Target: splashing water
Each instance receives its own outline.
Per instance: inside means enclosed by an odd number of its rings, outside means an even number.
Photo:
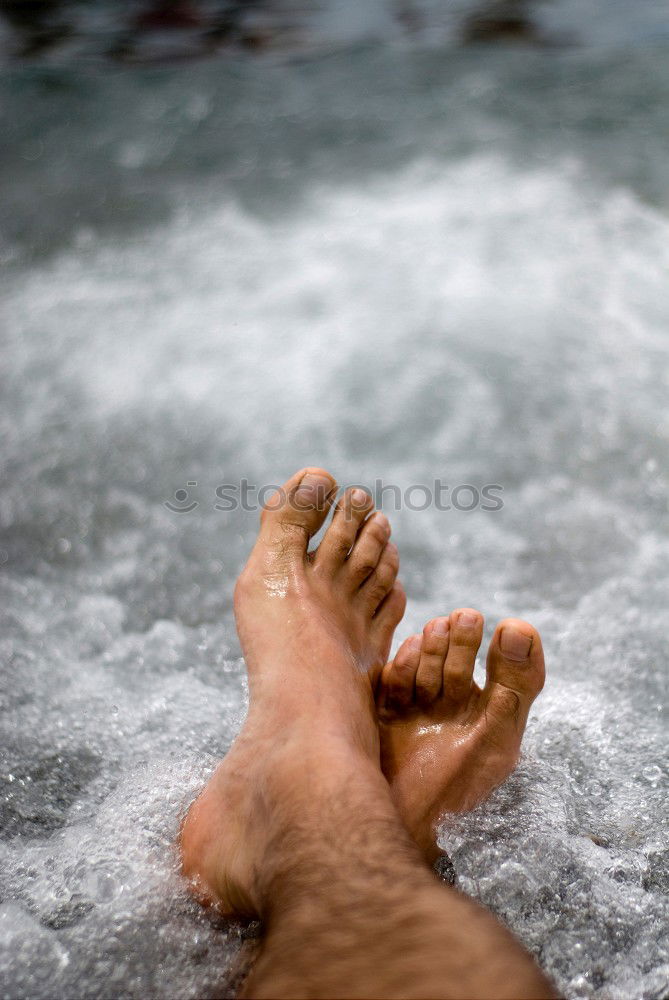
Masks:
[[[26,104],[15,111],[16,156],[31,142],[20,117],[44,116],[43,150],[14,184],[15,218],[5,226],[3,478],[0,509],[3,779],[1,860],[0,969],[8,995],[204,997],[230,993],[244,934],[212,923],[186,896],[175,869],[178,818],[242,723],[247,692],[231,611],[232,586],[255,533],[256,512],[215,508],[222,484],[278,482],[302,463],[325,464],[345,483],[501,485],[501,511],[390,510],[410,601],[398,638],[456,605],[480,606],[490,634],[498,617],[529,617],[544,634],[550,680],[533,713],[520,769],[486,805],[442,830],[460,885],[505,919],[570,997],[660,998],[668,983],[665,698],[669,546],[666,541],[669,223],[659,198],[667,156],[651,172],[634,153],[637,135],[662,145],[666,68],[644,110],[623,122],[619,96],[642,88],[645,62],[583,64],[572,54],[542,62],[503,55],[486,68],[469,53],[423,76],[425,56],[356,54],[314,64],[225,72],[208,65],[180,74],[112,76],[95,84],[108,113],[98,123],[81,81],[21,80]],[[586,98],[561,87],[565,59],[590,82]],[[31,204],[23,186],[40,179],[52,206]],[[545,102],[526,103],[528,79],[545,88]],[[29,111],[30,87],[42,88],[47,107]],[[235,90],[235,72],[253,90],[249,97]],[[2,85],[16,97],[16,78]]]

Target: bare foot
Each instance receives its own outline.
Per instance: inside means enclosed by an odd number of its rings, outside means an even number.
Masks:
[[[298,829],[310,796],[334,785],[342,775],[354,783],[358,774],[383,784],[378,766],[379,744],[374,701],[368,672],[378,673],[388,655],[394,629],[404,613],[405,594],[396,580],[399,562],[396,546],[389,542],[390,526],[384,515],[372,512],[372,499],[362,490],[346,492],[316,552],[308,553],[309,541],[325,521],[337,488],[332,476],[320,469],[305,469],[293,476],[268,503],[262,515],[259,538],[235,589],[235,613],[249,675],[250,710],[240,736],[186,817],[181,832],[182,871],[192,882],[199,898],[227,914],[259,914],[268,896],[261,884],[281,829]]]
[[[429,860],[436,859],[435,827],[443,813],[469,811],[507,778],[515,767],[530,706],[544,684],[544,660],[540,636],[529,623],[509,618],[498,624],[487,654],[487,682],[482,691],[473,681],[474,664],[482,636],[483,616],[476,610],[464,608],[428,622],[422,634],[411,636],[402,644],[394,660],[373,674],[380,728],[382,767],[404,822]]]

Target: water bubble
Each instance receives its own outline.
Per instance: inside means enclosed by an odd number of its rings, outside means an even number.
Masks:
[[[661,781],[664,776],[662,769],[657,765],[649,765],[643,768],[642,773],[643,777],[652,785],[656,785]]]

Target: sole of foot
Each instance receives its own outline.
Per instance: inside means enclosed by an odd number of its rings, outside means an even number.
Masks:
[[[436,826],[445,813],[469,812],[507,778],[516,765],[530,706],[543,687],[545,675],[543,651],[539,633],[527,622],[509,618],[497,625],[487,655],[487,679],[483,690],[472,680],[483,629],[483,614],[469,607],[429,621],[421,634],[410,636],[401,646],[394,659],[372,675],[379,720],[382,766],[403,821],[429,860],[435,860],[439,853],[436,843]]]
[[[406,600],[397,578],[399,559],[386,517],[374,511],[371,497],[363,490],[351,489],[335,504],[336,482],[326,470],[308,467],[293,476],[268,502],[261,516],[259,537],[235,589],[235,616],[249,677],[250,709],[241,734],[185,818],[180,837],[182,868],[198,898],[228,915],[259,915],[263,906],[262,880],[268,843],[276,844],[297,815],[303,822],[315,790],[331,788],[340,776],[351,781],[369,765],[379,769],[378,729],[369,672],[378,672],[387,658],[395,628],[403,616]],[[333,509],[333,517],[317,549],[309,551],[310,542]]]

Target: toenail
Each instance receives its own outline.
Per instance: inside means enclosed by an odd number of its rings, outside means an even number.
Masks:
[[[502,652],[507,658],[518,661],[524,660],[528,658],[532,644],[532,638],[513,627],[507,626],[502,629],[500,637],[500,647]]]
[[[332,480],[323,475],[312,473],[307,473],[300,483],[293,497],[296,506],[300,509],[317,509],[323,507],[333,485]]]
[[[463,627],[473,627],[478,623],[479,619],[478,615],[476,613],[468,611],[462,611],[458,617],[458,624]]]
[[[450,624],[448,619],[438,619],[433,625],[431,630],[433,635],[437,635],[444,636],[448,634],[450,629]]]
[[[422,636],[417,634],[411,637],[408,641],[408,648],[412,651],[419,651],[422,647]]]
[[[371,498],[369,494],[364,490],[357,488],[353,490],[351,497],[351,506],[355,509],[363,509],[368,506]]]

